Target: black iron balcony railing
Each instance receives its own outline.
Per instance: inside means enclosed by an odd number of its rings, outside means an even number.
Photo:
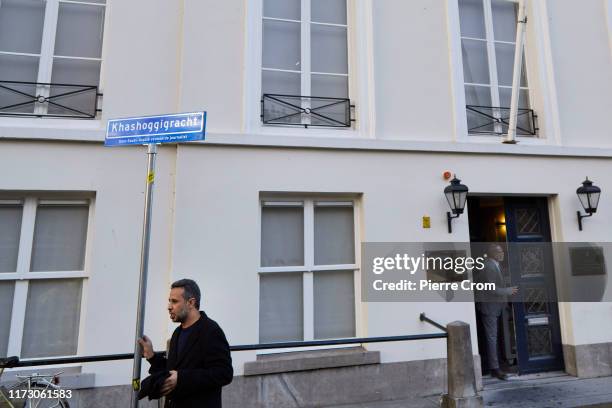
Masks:
[[[353,106],[348,98],[317,97],[311,96],[282,95],[278,94],[264,94],[261,101],[261,106],[262,112],[261,117],[264,124],[269,125],[279,125],[302,126],[306,128],[313,126],[320,127],[351,127],[353,121],[352,110]]]
[[[468,125],[468,133],[473,134],[507,134],[509,125],[510,108],[502,107],[494,107],[471,105],[466,106]],[[537,116],[532,109],[519,108],[517,115],[517,123],[516,134],[520,136],[536,136],[538,131],[537,122]]]
[[[0,80],[0,116],[52,117],[65,118],[93,119],[102,110],[98,108],[98,102],[102,94],[98,92],[98,87],[93,85],[82,85],[51,83],[43,83],[16,81],[8,81]]]

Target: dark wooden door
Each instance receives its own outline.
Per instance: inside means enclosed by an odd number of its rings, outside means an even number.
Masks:
[[[523,374],[564,369],[552,250],[550,246],[551,237],[547,203],[547,198],[511,198],[504,198],[508,248],[508,264],[512,285],[519,286],[519,290],[521,302],[512,303],[514,316],[519,373]]]

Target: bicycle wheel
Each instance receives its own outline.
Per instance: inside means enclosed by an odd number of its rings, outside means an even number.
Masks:
[[[52,389],[42,386],[35,385],[31,386],[29,395],[28,392],[27,384],[23,383],[16,387],[4,391],[4,394],[8,397],[11,404],[16,408],[69,408],[68,402],[62,398],[47,398],[42,396],[46,392],[53,391]],[[0,408],[13,408],[0,398]]]

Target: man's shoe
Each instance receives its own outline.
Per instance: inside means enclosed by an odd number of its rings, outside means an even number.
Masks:
[[[507,375],[499,370],[491,370],[490,372],[492,377],[494,377],[504,381],[508,379]]]

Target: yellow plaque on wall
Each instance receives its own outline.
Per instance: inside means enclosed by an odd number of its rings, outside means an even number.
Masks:
[[[423,216],[422,218],[422,222],[423,228],[431,228],[431,221],[429,216]]]

